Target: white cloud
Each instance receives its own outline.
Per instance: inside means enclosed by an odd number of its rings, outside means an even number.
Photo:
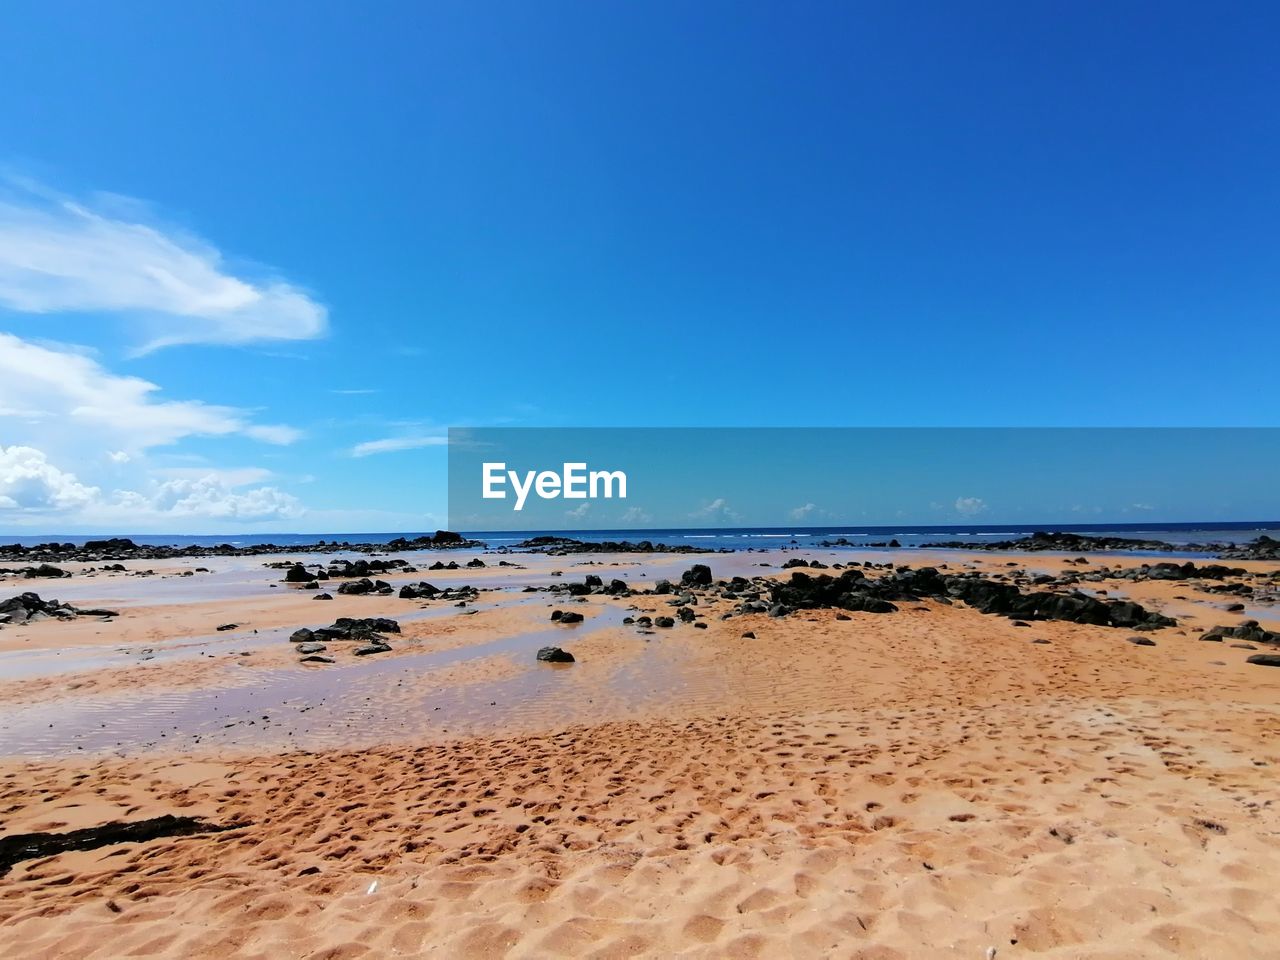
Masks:
[[[261,482],[274,476],[272,471],[264,468],[254,467],[231,468],[195,467],[161,467],[153,471],[156,475],[167,479],[194,480],[213,479],[226,487],[233,488]]]
[[[985,512],[988,508],[987,504],[981,498],[973,497],[958,497],[954,504],[955,511],[962,516],[971,517]]]
[[[267,486],[236,492],[215,475],[174,479],[156,485],[147,492],[115,491],[111,501],[102,505],[94,512],[98,516],[118,516],[121,522],[153,522],[158,519],[194,518],[242,521],[252,521],[298,518],[305,512],[296,498],[273,487]]]
[[[62,471],[48,461],[44,453],[36,448],[15,445],[8,448],[0,446],[0,510],[46,511],[79,508],[93,501],[100,494],[97,488],[84,485],[72,474]]]
[[[144,352],[171,345],[189,343],[237,344],[265,340],[301,340],[319,337],[327,328],[327,310],[297,287],[280,279],[250,280],[231,274],[218,250],[194,236],[145,222],[140,204],[100,197],[99,210],[54,194],[37,185],[9,182],[9,189],[0,199],[0,306],[22,312],[40,314],[67,312],[119,314],[142,326]]]
[[[566,516],[575,519],[581,519],[586,516],[591,506],[590,501],[586,501],[577,507],[566,511]]]
[[[812,503],[807,503],[802,506],[792,509],[789,513],[791,519],[798,520],[802,520],[807,518],[817,510],[817,506]]]
[[[639,507],[630,507],[621,514],[620,521],[624,523],[646,523],[652,520],[651,515]]]
[[[75,475],[52,464],[42,450],[26,446],[0,447],[0,524],[42,523],[47,526],[50,514],[57,514],[62,522],[73,524],[109,524],[111,529],[139,529],[169,522],[196,519],[240,521],[286,520],[302,516],[305,511],[297,498],[269,485],[240,491],[236,489],[264,478],[270,473],[254,468],[226,471],[191,468],[169,468],[170,479],[150,482],[144,490],[115,490],[104,496],[99,488],[81,483]]]
[[[735,521],[739,519],[739,515],[731,509],[724,498],[716,498],[701,508],[692,512],[690,516],[696,519],[706,519]]]
[[[268,443],[285,444],[295,441],[301,434],[291,426],[251,424],[245,410],[195,401],[165,401],[154,399],[159,386],[141,378],[112,374],[92,358],[74,351],[35,344],[0,332],[0,408],[21,408],[41,415],[23,418],[33,433],[43,432],[41,421],[57,421],[57,434],[97,445],[117,448],[112,459],[151,447],[169,444],[188,436],[222,436],[240,434]]]
[[[350,455],[354,457],[363,457],[376,454],[408,450],[434,446],[447,446],[449,442],[448,436],[438,435],[430,436],[411,436],[387,438],[363,442],[355,445],[350,451]]]

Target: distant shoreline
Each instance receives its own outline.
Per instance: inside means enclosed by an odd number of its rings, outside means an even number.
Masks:
[[[1273,559],[1280,556],[1280,525],[1242,523],[1231,526],[1188,524],[1126,529],[1096,525],[1028,531],[985,527],[899,528],[893,536],[886,533],[894,528],[803,528],[781,533],[768,532],[770,528],[741,528],[704,533],[696,528],[659,531],[600,531],[466,536],[448,530],[407,538],[401,535],[383,539],[376,535],[359,535],[359,539],[324,536],[281,535],[234,539],[165,536],[67,540],[28,538],[31,542],[0,543],[0,563],[16,564],[170,559],[174,558],[351,552],[368,553],[449,550],[489,551],[499,553],[530,551],[557,554],[590,553],[716,553],[778,549],[978,550],[992,552],[1132,553],[1245,559]]]

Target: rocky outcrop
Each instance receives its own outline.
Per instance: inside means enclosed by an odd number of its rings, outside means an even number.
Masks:
[[[305,544],[262,544],[238,546],[228,543],[213,545],[150,545],[138,544],[126,538],[86,541],[82,546],[69,542],[52,542],[28,546],[16,543],[0,546],[0,561],[77,561],[90,562],[129,559],[164,560],[188,557],[255,556],[352,552],[369,554],[399,551],[470,549],[485,549],[485,543],[467,539],[452,531],[437,531],[433,536],[422,536],[411,539],[396,538],[386,543],[335,541],[322,540]]]
[[[684,545],[668,545],[645,540],[634,543],[627,541],[604,541],[596,542],[582,541],[570,538],[545,536],[532,538],[513,545],[510,549],[548,554],[553,556],[586,553],[664,553],[697,554],[723,552],[733,552],[727,548],[717,549]]]
[[[980,550],[1002,552],[1028,552],[1051,551],[1074,552],[1099,552],[1145,550],[1160,552],[1171,552],[1181,548],[1163,541],[1115,537],[1103,537],[1063,532],[1050,532],[1038,531],[1027,537],[1012,540],[985,542],[959,541],[947,541],[924,544],[923,548]]]
[[[704,564],[694,564],[689,570],[685,571],[681,578],[681,584],[684,586],[709,586],[712,582],[712,574],[710,568]]]
[[[1062,593],[1040,591],[1024,593],[1014,584],[974,574],[944,576],[932,567],[915,570],[903,568],[890,575],[871,580],[860,570],[846,570],[838,577],[797,573],[788,582],[776,584],[771,593],[774,604],[788,610],[826,607],[873,613],[890,613],[898,609],[895,602],[932,598],[950,601],[960,600],[983,613],[1025,620],[1057,620],[1142,630],[1176,625],[1176,621],[1129,601],[1107,601],[1078,592]]]
[[[104,609],[83,609],[55,600],[43,600],[37,593],[27,592],[0,602],[0,624],[21,625],[52,619],[61,619],[66,620],[81,616],[112,617],[118,616],[117,612]]]
[[[1219,551],[1219,557],[1223,559],[1246,560],[1280,560],[1280,541],[1263,534],[1253,541],[1240,547],[1233,546]]]
[[[305,643],[335,641],[380,641],[382,634],[391,633],[400,634],[400,627],[397,621],[385,617],[362,618],[354,618],[340,617],[331,626],[313,629],[301,628],[289,636],[292,643]]]
[[[1280,644],[1280,633],[1269,631],[1260,627],[1258,621],[1250,619],[1243,621],[1238,626],[1216,626],[1202,634],[1201,639],[1207,641],[1227,639],[1234,639],[1249,642],[1276,644]]]
[[[392,594],[394,591],[391,585],[381,580],[371,580],[366,577],[358,580],[341,583],[337,588],[337,593],[347,595],[358,595],[375,594],[384,596]]]

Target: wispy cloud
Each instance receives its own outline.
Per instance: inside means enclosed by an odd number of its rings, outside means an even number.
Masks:
[[[303,340],[321,336],[327,327],[327,309],[298,287],[280,278],[249,279],[230,272],[220,251],[197,236],[153,223],[140,203],[117,197],[101,196],[92,203],[71,200],[34,183],[10,179],[0,185],[0,306],[25,313],[96,312],[124,315],[140,326],[143,338],[141,352],[184,343],[234,344],[268,340]]]
[[[271,444],[290,444],[300,437],[300,431],[290,426],[253,423],[243,409],[199,402],[156,399],[158,385],[139,378],[114,374],[101,366],[95,359],[77,352],[55,350],[0,332],[0,408],[21,407],[41,413],[35,420],[55,420],[60,439],[89,446],[110,445],[118,454],[173,443],[187,436],[222,436],[238,434]],[[48,437],[49,431],[28,426],[23,431]],[[9,419],[7,427],[11,435],[20,425]]]
[[[377,454],[402,451],[437,446],[447,446],[449,442],[448,437],[443,435],[428,435],[426,436],[409,436],[385,438],[358,443],[350,449],[350,455],[354,457],[364,457]]]
[[[273,471],[258,467],[224,468],[202,467],[160,467],[153,470],[156,475],[170,479],[189,480],[213,479],[227,488],[235,488],[264,481],[272,477]]]
[[[708,520],[722,520],[735,521],[740,519],[739,514],[732,510],[726,500],[722,497],[714,499],[702,507],[690,513],[690,518]]]

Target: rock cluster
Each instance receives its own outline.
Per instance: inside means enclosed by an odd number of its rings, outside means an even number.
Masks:
[[[1086,552],[1146,551],[1157,552],[1183,552],[1213,554],[1220,559],[1243,560],[1280,560],[1280,541],[1264,535],[1244,545],[1229,543],[1196,543],[1174,544],[1165,541],[1102,536],[1093,536],[1064,532],[1048,532],[1038,531],[1027,537],[1011,540],[986,542],[950,541],[923,544],[922,549],[959,549],[1001,552],[1037,552],[1041,551]]]
[[[362,644],[351,651],[356,656],[366,656],[379,653],[390,652],[392,648],[383,635],[387,633],[400,633],[399,622],[388,618],[338,618],[331,626],[313,629],[303,628],[294,632],[289,638],[301,655],[300,662],[329,664],[335,662],[331,657],[323,656],[328,641],[354,641]]]
[[[583,553],[674,553],[694,554],[722,552],[733,552],[726,548],[716,549],[686,545],[675,545],[655,544],[647,540],[636,542],[620,541],[585,542],[571,538],[552,536],[538,536],[513,545],[508,549],[542,553],[553,556]]]
[[[1200,637],[1202,641],[1220,641],[1226,639],[1233,639],[1249,642],[1273,644],[1280,644],[1280,634],[1261,628],[1257,620],[1244,620],[1238,626],[1215,626]]]
[[[422,599],[465,603],[477,599],[479,595],[479,589],[468,585],[440,589],[425,581],[414,584],[406,584],[401,587],[398,596],[403,599]]]
[[[452,531],[436,531],[435,535],[418,537],[411,539],[397,538],[387,543],[320,541],[308,544],[264,544],[237,546],[227,543],[210,546],[189,545],[177,546],[141,545],[127,538],[88,541],[79,546],[70,542],[52,542],[30,546],[18,544],[0,545],[0,560],[78,561],[95,562],[103,560],[156,559],[170,559],[186,557],[249,556],[351,552],[371,554],[392,551],[457,549],[485,549],[481,541],[469,540]]]
[[[556,583],[545,589],[552,593],[567,593],[571,596],[580,597],[591,595],[603,595],[624,597],[630,595],[630,588],[626,582],[616,578],[605,584],[599,575],[588,574],[581,583]]]
[[[897,610],[896,602],[933,598],[948,601],[960,600],[983,613],[999,615],[1022,620],[1056,620],[1141,630],[1177,625],[1174,620],[1129,601],[1107,601],[1078,592],[1062,593],[1042,591],[1024,593],[1014,584],[1001,582],[978,574],[944,575],[931,566],[916,570],[902,568],[890,575],[871,580],[859,569],[846,569],[838,578],[825,574],[814,577],[796,572],[790,581],[773,586],[772,599],[781,616],[792,610],[824,607],[873,613],[888,613]]]
[[[54,600],[43,600],[37,593],[27,592],[0,602],[0,624],[21,625],[49,619],[71,619],[80,616],[114,617],[119,615],[114,611],[99,609],[82,609]]]

